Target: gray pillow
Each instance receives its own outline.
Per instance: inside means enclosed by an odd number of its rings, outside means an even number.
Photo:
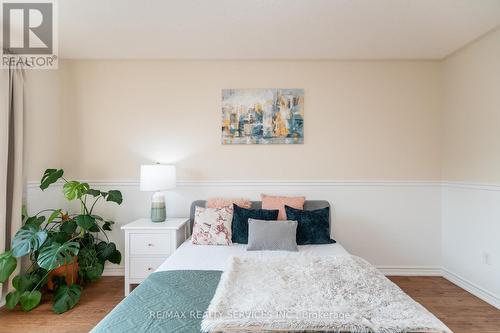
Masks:
[[[281,251],[298,251],[296,239],[297,221],[274,221],[256,220],[250,218],[248,221],[249,228],[248,233],[248,240],[247,251],[258,251],[262,250]]]

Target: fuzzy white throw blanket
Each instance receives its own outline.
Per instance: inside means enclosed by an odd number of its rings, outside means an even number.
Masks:
[[[318,257],[298,255],[292,255],[284,257],[249,258],[241,257],[230,258],[202,324],[202,330],[206,332],[273,332],[306,331],[398,333],[405,332],[448,333],[452,331],[422,306],[413,300],[365,260],[354,256]]]

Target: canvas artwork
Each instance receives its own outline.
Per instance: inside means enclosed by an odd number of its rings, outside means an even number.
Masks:
[[[222,94],[222,144],[302,144],[304,137],[303,131],[304,121],[304,89],[223,89]]]

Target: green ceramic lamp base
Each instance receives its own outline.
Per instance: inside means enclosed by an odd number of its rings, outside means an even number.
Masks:
[[[160,192],[156,192],[153,196],[152,200],[151,211],[151,221],[159,223],[160,222],[164,222],[166,219],[166,211],[165,200],[164,195]]]

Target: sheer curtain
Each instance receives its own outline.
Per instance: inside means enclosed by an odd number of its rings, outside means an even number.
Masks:
[[[13,236],[21,225],[21,212],[22,208],[24,183],[23,172],[24,102],[24,74],[22,69],[18,68],[0,69],[1,74],[0,111],[0,254],[10,248],[10,243]],[[11,283],[5,283],[0,290],[0,299],[4,299],[4,296],[11,287]],[[18,272],[14,272],[13,277]]]

